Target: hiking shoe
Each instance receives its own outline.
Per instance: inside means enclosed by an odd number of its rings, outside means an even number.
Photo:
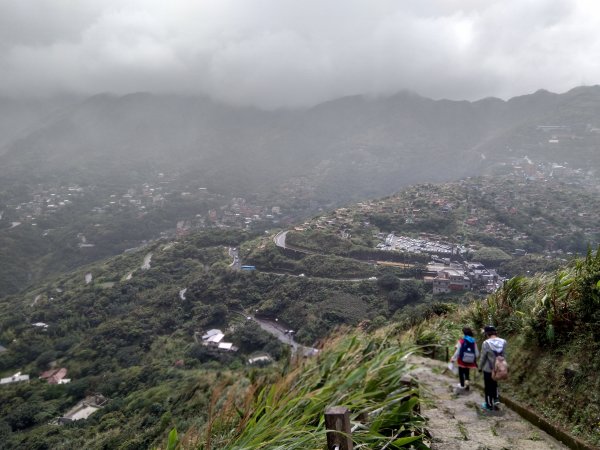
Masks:
[[[481,408],[487,411],[491,411],[493,409],[485,402],[484,401],[481,405]]]

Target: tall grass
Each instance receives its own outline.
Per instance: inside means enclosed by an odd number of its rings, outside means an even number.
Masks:
[[[336,337],[316,359],[299,362],[273,383],[257,379],[242,397],[233,385],[229,394],[219,393],[215,397],[214,406],[204,440],[197,448],[205,450],[225,449],[232,450],[258,449],[305,450],[326,448],[326,432],[323,413],[329,406],[346,406],[351,412],[351,420],[357,423],[359,415],[362,420],[352,434],[356,449],[373,449],[428,448],[424,442],[423,419],[414,409],[418,401],[418,389],[413,385],[403,383],[401,379],[410,369],[406,359],[410,352],[409,348],[400,348],[384,339],[355,334]]]
[[[516,277],[507,282],[500,290],[483,301],[473,305],[469,314],[472,324],[479,328],[490,322],[497,326],[503,334],[511,334],[525,332],[535,339],[540,346],[553,347],[569,341],[574,333],[581,334],[591,334],[596,342],[600,335],[600,261],[600,249],[594,256],[590,251],[587,257],[576,261],[569,266],[552,274],[539,276],[531,279]]]

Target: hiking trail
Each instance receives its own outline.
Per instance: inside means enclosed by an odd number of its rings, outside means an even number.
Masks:
[[[458,394],[452,388],[458,384],[458,377],[448,373],[445,363],[427,358],[412,355],[410,361],[415,367],[411,373],[419,382],[424,400],[421,413],[428,419],[427,427],[432,436],[432,450],[543,450],[568,449],[568,447],[559,442],[503,405],[500,412],[485,412],[479,407],[484,400],[482,394],[472,386],[470,391]],[[477,373],[475,381],[481,382],[481,374]],[[471,374],[472,383],[476,372],[472,369]]]

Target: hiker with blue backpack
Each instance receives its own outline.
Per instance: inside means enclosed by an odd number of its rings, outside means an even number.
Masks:
[[[483,343],[481,353],[481,357],[479,363],[479,371],[483,372],[484,382],[485,402],[481,405],[483,409],[488,411],[497,410],[499,404],[498,385],[498,381],[508,379],[508,366],[506,362],[506,341],[498,336],[495,326],[489,325],[484,328],[484,332],[486,339]]]
[[[456,386],[467,391],[470,390],[470,369],[477,369],[477,359],[479,356],[479,351],[471,328],[465,327],[463,330],[463,337],[457,342],[455,352],[450,361],[457,364],[460,384]]]

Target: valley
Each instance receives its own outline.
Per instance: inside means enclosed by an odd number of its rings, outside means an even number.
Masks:
[[[470,103],[434,101],[406,93],[385,99],[345,98],[306,110],[273,112],[235,109],[209,101],[142,94],[122,97],[100,96],[66,106],[59,117],[50,117],[35,131],[3,145],[0,172],[0,435],[5,448],[161,448],[174,427],[189,449],[208,439],[233,450],[235,443],[288,439],[248,422],[264,405],[263,388],[287,392],[288,377],[303,380],[296,395],[308,395],[308,386],[323,395],[308,411],[316,412],[342,396],[339,386],[356,388],[356,406],[377,415],[382,408],[409,430],[402,436],[383,426],[373,433],[362,428],[355,438],[371,444],[379,432],[402,448],[435,448],[421,414],[397,411],[393,400],[376,402],[359,397],[372,388],[366,367],[372,367],[389,399],[395,399],[394,382],[410,371],[399,355],[416,351],[431,357],[430,347],[450,348],[463,322],[476,320],[480,328],[484,308],[520,350],[533,335],[545,368],[558,361],[578,376],[570,397],[578,406],[597,380],[563,354],[564,338],[575,330],[589,337],[595,322],[596,302],[579,306],[580,292],[594,300],[597,271],[592,255],[600,242],[600,203],[594,110],[578,108],[582,93],[595,105],[596,86],[559,95],[542,92],[504,102],[488,100]],[[573,271],[568,317],[547,332],[562,337],[555,341],[535,333],[541,307],[511,297],[515,284],[524,283],[519,299],[538,291],[566,271]],[[543,408],[531,407],[591,442],[598,443],[593,406],[563,415],[557,402],[545,402]],[[542,397],[521,358],[515,358],[515,377],[506,390],[522,401]],[[403,370],[391,374],[377,364],[387,357]],[[595,346],[594,340],[577,344],[577,356]],[[188,118],[175,124],[170,118],[174,111],[185,111]],[[321,361],[354,374],[331,374]],[[315,419],[292,416],[302,430]],[[423,111],[409,118],[405,113],[422,107]],[[344,360],[342,354],[354,354],[357,360]],[[304,400],[288,397],[289,404]]]

